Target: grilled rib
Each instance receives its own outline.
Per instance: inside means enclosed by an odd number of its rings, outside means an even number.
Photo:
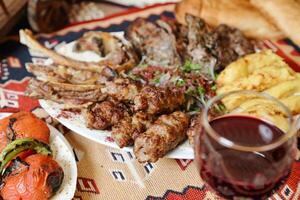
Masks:
[[[40,81],[36,79],[31,79],[25,93],[27,96],[39,99],[45,99],[54,101],[60,103],[68,104],[68,107],[73,105],[74,107],[78,107],[78,105],[82,105],[91,102],[95,102],[103,100],[107,96],[100,91],[100,86],[94,85],[76,85],[60,83],[51,82],[47,81],[47,82]]]
[[[89,71],[83,70],[77,70],[73,68],[60,65],[41,65],[30,63],[26,65],[26,67],[27,71],[33,74],[41,80],[48,81],[58,82],[63,83],[78,84],[83,85],[102,84],[110,80],[110,79],[100,73],[96,72]]]
[[[20,30],[20,42],[33,50],[37,51],[52,59],[55,63],[60,65],[72,67],[79,70],[84,70],[96,72],[100,72],[101,73],[107,67],[105,66],[99,66],[99,64],[94,62],[89,62],[77,61],[64,56],[54,51],[47,48],[38,42],[34,37],[31,31],[26,29],[27,30]]]

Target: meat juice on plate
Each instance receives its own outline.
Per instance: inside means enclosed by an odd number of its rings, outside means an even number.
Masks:
[[[197,158],[201,177],[212,187],[222,195],[227,197],[240,196],[259,196],[271,190],[274,186],[279,185],[284,178],[289,174],[293,160],[293,150],[292,146],[293,141],[289,140],[281,145],[269,151],[259,152],[240,151],[228,148],[218,143],[202,130],[199,137],[199,142],[195,149],[198,151]],[[241,145],[257,147],[273,143],[282,137],[285,133],[280,129],[269,123],[254,117],[240,115],[230,115],[214,119],[210,122],[210,126],[221,136],[233,142]]]

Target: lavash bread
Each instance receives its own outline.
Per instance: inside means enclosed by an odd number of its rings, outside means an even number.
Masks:
[[[261,11],[262,13],[266,15],[266,17],[273,21],[274,24],[278,27],[284,32],[286,36],[293,40],[299,47],[300,45],[300,0],[250,0],[251,4]]]
[[[240,29],[246,36],[258,39],[266,39],[264,38],[274,39],[283,38],[284,36],[283,32],[281,31],[270,21],[265,18],[262,13],[257,10],[248,0],[184,0],[176,5],[175,12],[177,20],[181,23],[185,23],[185,14],[188,13],[203,18],[208,24],[212,26],[216,26],[220,24],[226,24],[233,27]],[[264,0],[257,0],[262,2],[266,0]]]

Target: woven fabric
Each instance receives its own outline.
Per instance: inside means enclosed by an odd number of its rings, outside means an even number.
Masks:
[[[16,112],[20,110],[32,111],[41,117],[45,118],[49,123],[53,124],[63,133],[73,147],[78,167],[78,177],[77,188],[74,199],[78,200],[99,199],[152,199],[165,199],[172,200],[195,199],[220,199],[209,186],[205,185],[199,176],[193,160],[177,160],[164,158],[155,163],[140,164],[135,161],[132,154],[103,146],[67,130],[67,129],[48,116],[40,107],[37,101],[24,96],[24,91],[31,75],[24,68],[26,62],[42,63],[47,58],[29,51],[26,47],[16,43],[9,43],[1,46],[0,51],[0,58],[3,58],[0,63],[0,112]],[[125,29],[131,21],[139,17],[146,17],[150,20],[155,20],[161,17],[173,17],[174,4],[166,4],[164,5],[157,5],[141,9],[132,9],[124,13],[119,14],[103,19],[80,24],[66,28],[53,34],[39,36],[40,41],[50,48],[54,48],[76,39],[81,36],[84,32],[91,30],[112,31],[121,31]],[[264,41],[265,46],[271,49],[284,58],[289,65],[296,70],[300,72],[300,49],[292,44],[289,40],[281,40],[279,41]],[[294,165],[290,176],[284,184],[270,196],[270,199],[299,199],[300,195],[300,162],[296,161]]]

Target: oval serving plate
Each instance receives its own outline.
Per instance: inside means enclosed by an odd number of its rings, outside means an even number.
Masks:
[[[77,167],[72,148],[68,142],[59,131],[52,126],[47,124],[50,130],[50,145],[51,149],[53,152],[53,156],[54,160],[56,160],[63,169],[64,173],[64,177],[63,182],[61,186],[54,196],[49,199],[52,200],[71,200],[74,196],[76,188],[77,178]],[[1,119],[10,115],[12,113],[0,113],[0,119]]]
[[[39,100],[40,104],[50,116],[56,119],[65,126],[76,133],[89,139],[104,145],[109,146],[115,148],[119,148],[116,143],[112,141],[111,135],[109,131],[97,130],[90,129],[85,126],[85,121],[83,116],[81,115],[72,114],[66,118],[67,117],[60,116],[63,106],[54,102],[43,100]],[[70,58],[82,61],[90,61],[97,62],[103,59],[95,53],[90,51],[80,52],[73,52],[72,50],[74,47],[75,43],[74,41],[67,44],[60,46],[55,50],[61,54]],[[194,159],[194,154],[193,149],[191,145],[190,146],[187,140],[172,151],[168,153],[165,157],[171,158],[182,159]],[[114,35],[120,39],[125,43],[129,43],[124,37],[124,32],[113,32],[112,35]],[[132,152],[134,148],[130,147],[126,147],[122,149],[124,150]],[[49,59],[46,62],[46,64],[51,64],[53,60]]]

